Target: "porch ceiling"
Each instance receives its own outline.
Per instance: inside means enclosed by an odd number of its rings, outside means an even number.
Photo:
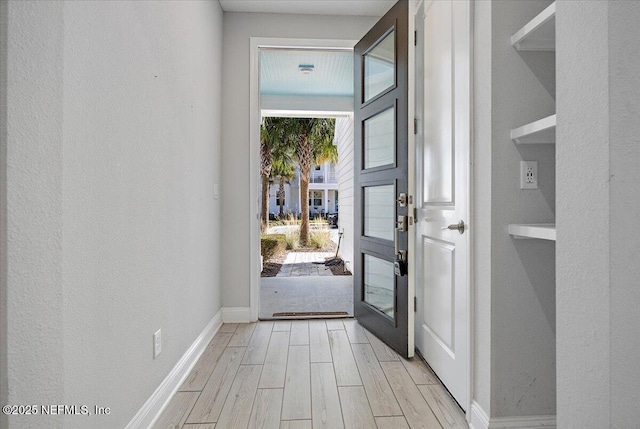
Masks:
[[[263,51],[260,55],[260,95],[277,95],[292,96],[296,95],[313,96],[330,96],[353,97],[353,57],[350,51],[341,52],[329,51],[293,50],[277,50],[275,51]],[[314,65],[314,71],[308,74],[303,74],[299,69],[299,65]]]

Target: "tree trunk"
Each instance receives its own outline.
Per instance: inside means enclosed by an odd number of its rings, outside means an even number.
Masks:
[[[284,203],[285,191],[284,186],[285,182],[283,178],[280,178],[279,185],[278,193],[279,215],[282,218],[284,214]]]
[[[300,181],[301,209],[300,243],[304,246],[308,245],[309,237],[309,175],[301,174]]]
[[[309,139],[308,135],[304,134],[299,137],[298,146],[298,153],[300,172],[300,178],[301,214],[300,243],[304,246],[308,245],[309,239],[309,185],[313,150],[312,143]]]
[[[269,217],[269,179],[268,175],[262,175],[262,180],[261,211],[261,231],[265,233],[268,226]]]

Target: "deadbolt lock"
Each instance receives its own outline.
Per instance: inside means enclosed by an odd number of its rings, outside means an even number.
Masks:
[[[398,232],[404,232],[408,231],[408,216],[398,216],[396,225],[397,227]]]

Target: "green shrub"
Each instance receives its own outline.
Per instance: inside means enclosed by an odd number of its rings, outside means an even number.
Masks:
[[[261,253],[265,261],[269,260],[276,255],[284,250],[286,246],[285,238],[285,234],[270,234],[266,235],[261,235]]]

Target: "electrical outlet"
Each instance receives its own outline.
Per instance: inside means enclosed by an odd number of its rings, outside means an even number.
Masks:
[[[520,189],[538,189],[538,165],[537,161],[520,161]]]
[[[162,350],[162,344],[161,329],[158,330],[158,331],[154,333],[153,338],[153,355],[154,359],[158,357],[160,354]]]

